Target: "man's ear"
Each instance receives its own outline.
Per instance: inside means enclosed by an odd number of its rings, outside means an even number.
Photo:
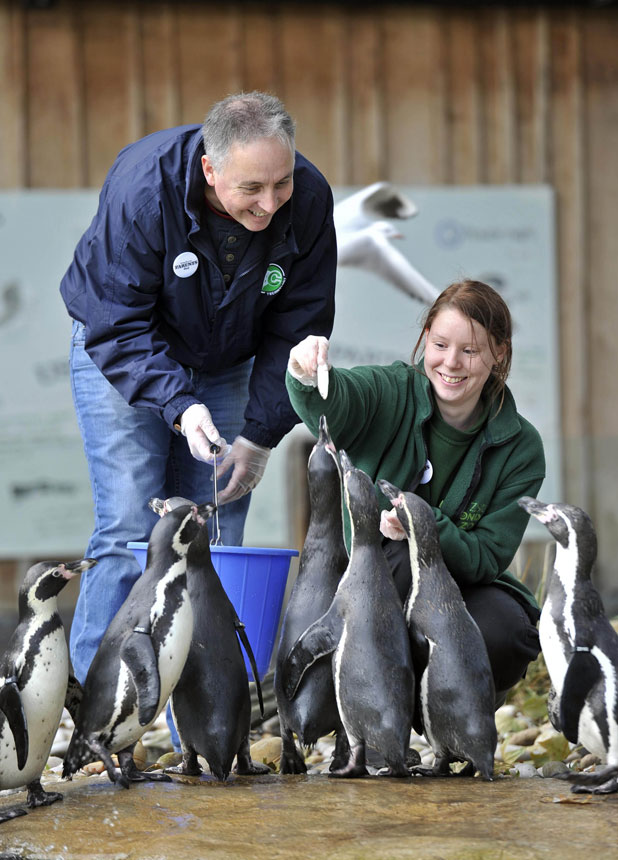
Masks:
[[[214,169],[207,154],[201,157],[201,162],[203,173],[208,184],[209,185],[214,187],[215,181],[214,173],[215,173]]]

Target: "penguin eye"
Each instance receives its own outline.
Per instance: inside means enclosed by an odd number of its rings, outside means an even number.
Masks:
[[[58,578],[62,577],[62,573],[58,569],[54,569],[52,572],[52,576],[56,578]]]

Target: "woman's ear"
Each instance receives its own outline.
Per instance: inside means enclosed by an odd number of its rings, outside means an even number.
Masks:
[[[507,347],[503,343],[503,345],[496,347],[495,354],[495,362],[494,369],[497,370],[504,360],[507,352]]]

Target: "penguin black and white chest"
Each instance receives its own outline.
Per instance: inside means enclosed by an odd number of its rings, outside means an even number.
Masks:
[[[261,690],[254,658],[246,633],[212,563],[208,530],[202,529],[187,550],[187,586],[193,613],[193,630],[191,643],[181,676],[173,691],[171,701],[174,719],[182,745],[183,761],[179,767],[169,768],[167,772],[198,775],[202,772],[196,756],[201,755],[206,759],[213,774],[220,780],[225,780],[231,770],[233,759],[237,757],[236,772],[241,775],[253,775],[271,772],[268,766],[253,762],[250,755],[249,737],[251,718],[251,703],[247,673],[239,642],[239,636],[248,652],[261,699]],[[187,500],[175,497],[167,500],[151,499],[150,506],[163,517],[179,505],[186,504]]]
[[[568,504],[554,503],[546,504],[529,497],[519,499],[520,506],[544,525],[556,542],[556,554],[547,595],[542,608],[539,629],[542,651],[556,696],[554,714],[560,729],[570,741],[580,743],[607,763],[608,767],[601,772],[601,781],[610,782],[603,787],[603,793],[618,790],[618,781],[614,778],[618,771],[618,635],[606,617],[601,598],[591,580],[597,549],[596,534],[591,520],[582,509]],[[600,776],[582,774],[572,779],[581,785],[594,784]]]
[[[388,481],[380,480],[377,486],[391,502],[408,537],[411,571],[411,586],[404,609],[412,643],[415,667],[425,665],[419,682],[423,729],[436,757],[433,769],[413,768],[411,772],[430,775],[442,775],[450,772],[449,763],[454,760],[464,760],[472,764],[463,771],[468,776],[479,770],[484,779],[491,779],[497,737],[494,713],[494,684],[485,643],[477,625],[467,610],[459,589],[446,566],[441,553],[437,527],[431,506],[414,493],[402,492]]]
[[[179,507],[156,523],[149,539],[145,570],[110,623],[89,669],[74,732],[65,757],[63,775],[67,777],[94,758],[101,758],[112,781],[128,787],[129,781],[146,778],[135,769],[131,753],[132,746],[152,724],[173,690],[182,672],[191,642],[193,615],[186,582],[186,554],[192,541],[206,525],[213,505]],[[110,755],[119,752],[121,775],[116,774]]]
[[[381,753],[388,766],[384,775],[409,776],[405,761],[408,748],[413,714],[414,679],[408,634],[400,601],[381,544],[379,529],[379,512],[374,487],[369,477],[354,466],[343,450],[339,454],[343,474],[345,503],[350,514],[352,536],[349,562],[329,610],[302,634],[292,648],[283,666],[283,684],[286,695],[292,699],[307,667],[324,654],[331,653],[335,691],[342,722],[350,744],[350,757],[347,766],[330,772],[332,777],[352,777],[365,775],[365,744]]]
[[[336,731],[337,739],[332,769],[338,769],[348,761],[349,749],[339,716],[332,676],[331,659],[327,656],[316,661],[306,672],[295,696],[291,701],[285,694],[281,678],[283,663],[291,647],[304,630],[326,612],[330,606],[348,562],[348,555],[343,535],[341,476],[337,454],[329,433],[325,416],[320,416],[318,440],[309,457],[307,472],[310,507],[310,520],[299,563],[298,575],[290,595],[283,621],[277,655],[274,683],[280,722],[282,742],[281,773],[307,772],[304,759],[296,748],[293,735],[305,746],[313,745],[320,737]]]
[[[62,795],[45,793],[40,786],[39,778],[46,764],[64,706],[69,672],[69,660],[63,624],[58,613],[57,596],[71,578],[96,564],[95,559],[82,559],[72,562],[44,561],[32,566],[26,574],[19,593],[19,622],[0,661],[0,790],[28,785],[28,806],[36,806],[51,802],[49,798],[62,799]]]

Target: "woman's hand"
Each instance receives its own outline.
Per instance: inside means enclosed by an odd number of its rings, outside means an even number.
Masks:
[[[310,335],[291,349],[288,364],[288,370],[293,377],[303,384],[312,387],[318,387],[318,366],[329,367],[328,360],[329,341],[326,337]]]
[[[393,540],[402,540],[406,537],[406,533],[397,516],[396,510],[393,508],[390,510],[382,510],[380,521],[380,532],[386,537]]]

